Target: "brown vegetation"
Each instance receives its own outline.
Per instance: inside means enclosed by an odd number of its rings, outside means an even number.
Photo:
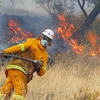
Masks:
[[[99,98],[100,94],[100,58],[99,56],[91,57],[93,56],[88,56],[88,54],[82,55],[81,56],[77,55],[74,53],[70,51],[65,54],[63,54],[59,57],[56,58],[56,64],[48,69],[46,74],[45,75],[41,77],[37,76],[37,74],[34,74],[33,80],[28,84],[29,89],[28,92],[26,99],[27,100],[100,100]],[[1,71],[0,74],[0,87],[1,87],[5,80],[4,75],[4,71]]]

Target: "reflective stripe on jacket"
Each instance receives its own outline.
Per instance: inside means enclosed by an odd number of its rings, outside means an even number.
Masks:
[[[26,71],[21,67],[17,65],[8,65],[6,69],[6,70],[13,69],[17,69],[21,71],[26,75],[27,75]]]
[[[14,94],[12,95],[12,99],[23,100],[25,100],[25,97],[23,96],[18,95]]]
[[[44,62],[43,68],[41,68],[41,69],[38,73],[38,75],[43,76],[41,75],[45,74],[46,70],[46,67],[48,58],[48,54],[45,47],[42,46],[39,39],[33,38],[28,38],[30,39],[26,39],[28,40],[22,43],[8,48],[4,50],[4,52],[10,54],[8,53],[13,54],[15,54],[19,56],[34,60],[40,60]],[[9,62],[8,66],[9,64],[10,66],[13,65],[19,66],[24,69],[27,74],[34,66],[34,64],[20,59],[14,58]],[[7,70],[11,68],[7,67]],[[17,67],[11,66],[15,68]],[[11,69],[13,69],[12,67]]]

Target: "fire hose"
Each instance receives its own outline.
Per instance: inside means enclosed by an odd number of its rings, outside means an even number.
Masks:
[[[4,54],[4,57],[10,57],[20,59],[24,60],[29,62],[36,63],[39,61],[37,60],[33,60],[26,58],[24,58],[20,56],[9,54]]]

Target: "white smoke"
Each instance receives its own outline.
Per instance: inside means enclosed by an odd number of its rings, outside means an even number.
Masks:
[[[13,10],[20,10],[20,12],[23,12],[19,14],[21,14],[21,15],[25,13],[25,14],[29,15],[29,13],[31,13],[41,15],[47,15],[48,13],[41,7],[36,4],[34,0],[13,0],[15,2],[11,2],[12,0],[2,0],[1,6],[0,9],[3,9],[1,10],[0,11],[0,12],[10,14],[15,14],[16,16],[17,12]]]

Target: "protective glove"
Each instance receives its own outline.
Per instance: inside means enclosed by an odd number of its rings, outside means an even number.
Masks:
[[[0,50],[0,58],[3,58],[4,56],[4,51],[2,50]]]
[[[30,71],[29,71],[27,79],[27,83],[29,83],[32,79],[33,77],[33,73],[36,71],[38,73],[43,65],[43,61],[36,61],[34,64],[33,62],[34,66]]]
[[[37,61],[34,65],[35,67],[35,69],[38,73],[43,65],[43,61]]]

